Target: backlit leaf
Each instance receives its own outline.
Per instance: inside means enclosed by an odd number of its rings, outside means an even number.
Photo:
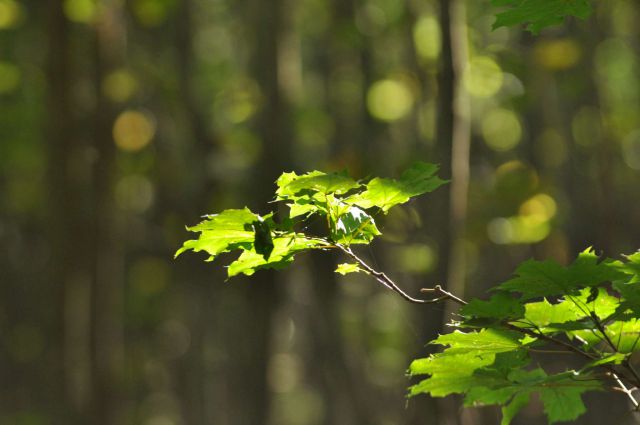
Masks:
[[[451,354],[464,354],[472,351],[483,354],[488,353],[498,353],[516,350],[522,346],[519,340],[522,336],[518,333],[511,331],[491,329],[484,329],[480,331],[463,333],[465,332],[456,331],[439,337],[432,343],[451,346],[446,351]]]
[[[176,256],[187,250],[192,250],[195,252],[204,251],[208,253],[212,259],[221,253],[242,247],[248,248],[253,244],[255,237],[255,233],[252,227],[252,223],[259,220],[259,216],[246,209],[234,209],[226,210],[219,214],[210,216],[198,225],[188,228],[189,231],[196,232],[200,232],[198,239],[186,241],[182,247],[176,252]]]
[[[346,199],[345,202],[357,205],[365,209],[377,207],[386,212],[393,206],[407,202],[411,198],[434,190],[447,182],[434,175],[438,170],[438,166],[433,164],[417,162],[404,172],[398,180],[386,178],[374,178],[367,185],[365,191],[354,195]]]
[[[337,273],[344,275],[351,273],[355,273],[358,272],[363,271],[359,266],[358,264],[354,263],[343,263],[338,265],[335,271]]]
[[[228,276],[232,277],[239,274],[252,275],[258,270],[263,269],[280,269],[291,263],[296,253],[309,249],[321,247],[326,244],[322,241],[308,238],[302,234],[295,234],[291,233],[273,238],[273,249],[270,256],[267,258],[253,249],[244,251],[237,260],[231,263],[228,268]]]

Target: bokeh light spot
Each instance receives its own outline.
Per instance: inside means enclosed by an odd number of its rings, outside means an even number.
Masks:
[[[421,58],[431,61],[437,59],[441,50],[441,32],[438,20],[432,16],[422,16],[417,22],[414,27],[413,34],[415,44],[418,53]]]
[[[64,12],[68,19],[74,22],[81,23],[91,23],[95,19],[98,8],[95,0],[65,0],[64,5]]]
[[[11,93],[19,87],[21,80],[21,73],[19,68],[15,65],[11,63],[7,62],[0,62],[0,95],[3,94]]]
[[[403,270],[404,272],[417,274],[426,273],[433,270],[437,261],[437,254],[431,245],[421,244],[411,244],[397,248],[393,253],[393,264],[397,265],[399,269]]]
[[[502,70],[498,64],[492,58],[485,56],[477,56],[470,61],[465,71],[464,78],[465,87],[472,96],[483,98],[490,97],[496,94],[502,86],[503,80],[503,75]]]
[[[148,27],[155,27],[159,26],[165,22],[175,5],[175,0],[134,0],[132,7],[135,16],[142,25]]]
[[[496,192],[509,198],[516,198],[520,199],[525,194],[533,190],[538,186],[539,180],[538,174],[534,169],[520,161],[516,160],[512,160],[505,163],[498,167],[495,174],[495,188]]]
[[[0,0],[0,30],[4,29],[8,29],[16,27],[19,22],[22,15],[21,5],[14,0]]]
[[[113,127],[113,134],[114,140],[117,146],[124,151],[133,152],[139,151],[150,143],[155,134],[155,122],[149,114],[133,110],[129,110],[121,113],[117,118]]]
[[[124,102],[130,99],[134,95],[138,88],[138,84],[135,78],[131,73],[124,69],[120,69],[110,73],[103,79],[102,88],[103,93],[114,102]]]
[[[530,216],[516,216],[505,218],[502,217],[491,220],[487,226],[487,233],[490,240],[497,244],[527,244],[540,242],[546,238],[550,233],[551,227],[548,221],[539,221],[535,218]]]
[[[530,217],[541,222],[549,220],[554,217],[557,211],[557,205],[554,199],[549,195],[541,193],[533,196],[522,204],[519,209],[519,215]]]
[[[520,141],[522,134],[522,128],[520,122],[516,113],[510,110],[500,108],[496,108],[488,111],[482,119],[481,130],[485,143],[492,149],[496,151],[507,151],[514,148]]]
[[[555,40],[548,40],[539,42],[536,46],[534,52],[535,59],[542,67],[552,70],[563,70],[568,69],[576,65],[581,58],[582,54],[580,47],[576,41],[572,39],[559,39]]]
[[[370,114],[381,121],[394,121],[403,118],[410,112],[413,105],[414,99],[411,91],[407,84],[401,81],[393,79],[386,79],[374,83],[370,88],[367,95],[367,104]]]
[[[619,38],[610,38],[600,43],[596,48],[595,57],[596,69],[601,75],[604,78],[623,81],[632,77],[634,64],[636,59],[636,55],[631,47],[623,40]]]
[[[227,84],[224,90],[217,95],[215,102],[215,113],[221,115],[225,118],[227,123],[235,124],[239,124],[244,122],[251,118],[258,109],[261,99],[261,95],[260,88],[254,80],[247,78],[238,78]]]
[[[152,205],[154,198],[154,190],[153,185],[147,177],[139,175],[130,175],[120,179],[117,183],[115,189],[115,196],[116,202],[120,208],[127,211],[131,211],[141,213],[148,209]]]

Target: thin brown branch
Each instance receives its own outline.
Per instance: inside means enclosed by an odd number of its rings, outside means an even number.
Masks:
[[[348,256],[354,260],[360,267],[375,278],[382,285],[398,294],[407,301],[418,304],[431,304],[440,302],[449,299],[465,304],[467,303],[444,290],[439,285],[432,290],[439,295],[437,298],[429,299],[420,299],[412,297],[403,290],[391,279],[384,273],[374,269],[358,256],[348,247],[338,244],[337,247]]]

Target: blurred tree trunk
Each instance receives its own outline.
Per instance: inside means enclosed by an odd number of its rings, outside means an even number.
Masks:
[[[281,85],[281,42],[287,20],[288,6],[284,0],[246,0],[244,4],[245,27],[249,29],[249,43],[251,47],[250,72],[260,87],[262,98],[259,111],[255,121],[255,129],[262,143],[262,156],[247,178],[247,203],[252,210],[261,213],[266,213],[275,187],[275,181],[280,174],[291,167],[291,138],[289,124],[287,120],[288,106]],[[232,413],[231,423],[242,425],[255,425],[268,423],[270,415],[271,393],[267,379],[267,368],[271,353],[271,326],[274,313],[277,309],[281,298],[281,278],[274,270],[260,271],[251,282],[241,281],[237,288],[244,302],[244,316],[228,324],[228,343],[233,357],[233,364],[229,373],[231,397],[229,409]]]
[[[449,256],[442,263],[441,275],[446,277],[445,284],[447,289],[463,298],[465,290],[465,274],[466,264],[464,250],[464,240],[467,209],[467,197],[469,178],[470,134],[469,99],[463,84],[462,75],[467,63],[467,38],[465,5],[464,0],[441,0],[440,13],[442,32],[442,67],[439,75],[438,110],[440,114],[437,142],[441,152],[440,156],[445,164],[448,157],[450,163],[443,167],[443,175],[447,176],[450,171],[451,179],[449,194],[449,214],[448,235],[442,239],[447,241],[441,249],[442,254]],[[445,312],[445,321],[449,321],[449,314],[458,309],[450,303]]]
[[[70,174],[71,166],[71,159],[77,139],[74,130],[75,123],[73,118],[70,91],[71,72],[70,67],[69,24],[64,14],[62,0],[52,0],[47,5],[48,24],[47,33],[48,38],[47,73],[48,86],[47,101],[47,112],[48,120],[45,138],[48,149],[49,212],[48,223],[51,240],[51,284],[57,311],[55,323],[56,330],[51,338],[53,358],[50,367],[54,383],[49,390],[53,416],[63,422],[67,422],[69,409],[79,416],[82,409],[81,402],[74,403],[74,384],[73,379],[77,372],[73,363],[75,343],[73,332],[69,331],[66,317],[68,305],[67,301],[69,284],[77,270],[86,265],[83,254],[74,252],[74,247],[80,247],[84,241],[79,207],[77,187]]]
[[[117,111],[103,93],[102,84],[106,75],[122,64],[126,50],[126,35],[122,13],[122,3],[117,0],[102,0],[98,19],[95,24],[93,78],[95,98],[93,146],[96,154],[93,170],[92,191],[93,221],[91,250],[94,257],[94,285],[92,293],[92,330],[93,422],[98,425],[113,425],[119,422],[120,394],[124,366],[123,315],[123,281],[122,234],[114,199],[114,178],[115,146],[112,136],[112,127]]]
[[[186,423],[217,423],[222,420],[220,414],[223,409],[219,408],[223,402],[217,397],[213,386],[218,384],[223,373],[207,363],[204,358],[210,346],[220,350],[221,342],[218,334],[207,329],[219,327],[216,314],[221,308],[221,286],[212,283],[212,275],[219,277],[215,282],[221,281],[221,270],[212,270],[207,267],[192,267],[185,270],[185,275],[192,284],[188,288],[189,299],[193,305],[192,314],[188,316],[192,339],[191,347],[182,362],[177,393],[182,402]],[[186,209],[185,216],[188,220],[200,216],[211,208],[211,200],[215,198],[218,188],[209,168],[207,159],[217,147],[217,135],[213,134],[203,118],[194,81],[197,67],[193,44],[195,3],[191,0],[181,0],[177,6],[175,56],[181,100],[185,113],[191,149],[189,161],[195,184],[187,190],[189,196],[181,197],[180,205],[173,205],[177,209]]]
[[[361,171],[366,160],[374,149],[367,141],[368,121],[364,99],[368,85],[365,81],[370,72],[368,41],[359,35],[355,26],[355,3],[351,0],[333,0],[330,5],[331,15],[330,28],[321,46],[322,67],[326,89],[326,110],[330,114],[335,127],[330,147],[330,154],[334,162]],[[313,358],[306,359],[309,364],[320,364],[319,368],[312,372],[319,385],[326,408],[323,424],[374,424],[375,413],[373,407],[376,399],[361,369],[348,365],[338,311],[339,299],[338,282],[334,270],[337,264],[332,256],[314,255],[309,265],[314,293],[314,309],[310,318],[311,331],[314,336]],[[335,93],[337,80],[344,77],[340,74],[353,69],[361,69],[363,76],[363,99],[351,99],[347,102]],[[362,45],[357,51],[352,42],[358,36]]]
[[[443,165],[442,176],[452,176],[447,200],[442,206],[446,206],[443,210],[449,212],[448,222],[442,229],[438,238],[440,258],[438,270],[439,281],[443,283],[445,288],[460,297],[464,297],[466,264],[464,240],[467,208],[467,197],[469,177],[469,157],[470,143],[469,100],[463,85],[462,75],[467,64],[467,41],[465,0],[440,0],[440,22],[442,33],[441,68],[438,77],[438,123],[436,144],[439,151],[438,157]],[[440,402],[443,413],[441,424],[458,423],[459,409],[452,400]],[[449,301],[444,309],[443,323],[448,322],[458,306]]]

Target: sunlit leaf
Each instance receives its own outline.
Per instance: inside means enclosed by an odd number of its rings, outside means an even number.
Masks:
[[[367,185],[365,191],[354,195],[346,199],[345,202],[357,205],[365,209],[377,207],[386,212],[393,206],[405,203],[411,198],[434,190],[447,182],[434,175],[438,170],[438,166],[433,164],[417,162],[404,172],[398,180],[386,178],[374,178]]]
[[[519,340],[522,335],[512,331],[507,331],[492,329],[484,329],[480,331],[463,333],[465,332],[456,331],[439,337],[432,343],[451,346],[446,351],[451,354],[464,354],[473,351],[484,354],[487,353],[498,353],[516,350],[522,346]]]
[[[347,206],[346,211],[338,216],[335,222],[335,227],[332,233],[332,238],[336,243],[351,244],[358,244],[369,243],[375,236],[380,235],[373,218],[363,210],[355,206]]]
[[[338,265],[335,271],[337,273],[344,275],[351,273],[355,273],[358,272],[363,271],[359,266],[358,264],[354,263],[343,263]]]
[[[200,232],[199,239],[186,241],[182,247],[176,253],[176,257],[187,250],[193,250],[194,252],[205,251],[213,258],[221,253],[242,247],[245,248],[250,248],[253,244],[255,237],[255,232],[252,227],[252,223],[259,220],[259,216],[246,209],[234,209],[226,210],[219,214],[210,216],[198,225],[188,228],[191,232]]]
[[[601,358],[585,365],[584,369],[593,368],[597,366],[608,364],[619,364],[627,358],[627,355],[623,353],[611,353],[613,354],[608,354]]]
[[[228,276],[232,277],[239,274],[252,275],[258,270],[263,269],[280,269],[290,264],[293,260],[296,253],[309,249],[322,247],[324,242],[314,239],[310,239],[301,234],[288,234],[273,238],[273,250],[268,258],[252,249],[244,251],[237,260],[231,263],[228,268]]]
[[[278,188],[276,192],[278,199],[286,199],[299,193],[305,190],[316,191],[325,194],[344,194],[350,190],[359,187],[358,183],[344,172],[338,173],[326,173],[318,171],[314,171],[309,173],[299,176],[294,173],[284,173],[277,181]]]

